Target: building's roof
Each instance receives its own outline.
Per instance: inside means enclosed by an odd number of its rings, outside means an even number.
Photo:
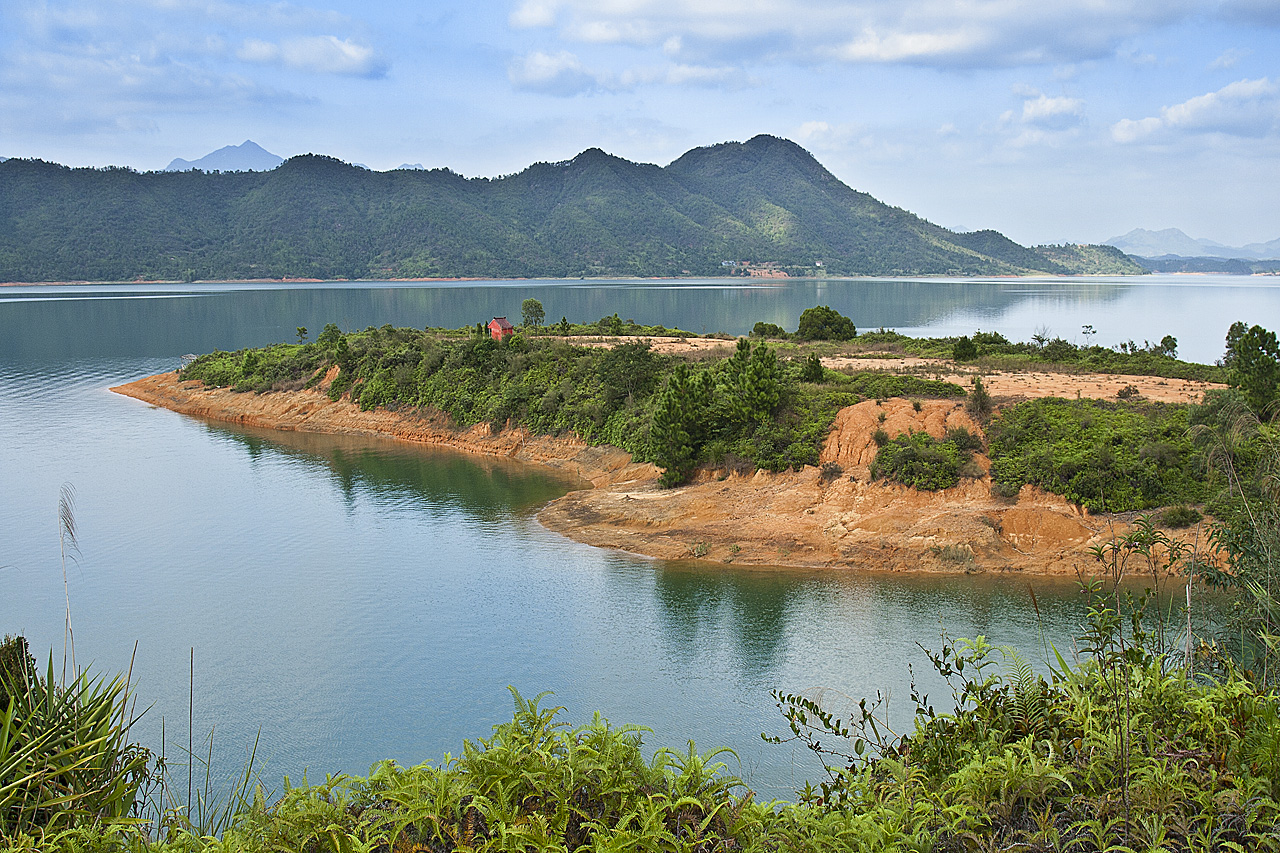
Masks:
[[[492,326],[496,324],[499,328],[504,330],[508,329],[512,329],[515,327],[504,317],[496,317],[488,324]]]

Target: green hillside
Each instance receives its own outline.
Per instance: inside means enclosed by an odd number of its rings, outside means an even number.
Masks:
[[[1033,247],[1034,251],[1050,261],[1062,266],[1068,272],[1074,274],[1101,275],[1136,275],[1147,274],[1150,270],[1140,264],[1132,257],[1113,246],[1093,244],[1063,244],[1059,245],[1041,245]]]
[[[467,179],[446,169],[374,172],[319,155],[296,156],[268,173],[139,173],[123,168],[75,169],[31,159],[0,162],[0,281],[179,279],[656,276],[724,274],[724,261],[748,262],[798,275],[1006,274],[1075,272],[1078,265],[1020,246],[995,231],[956,234],[849,188],[794,142],[760,135],[745,143],[728,143],[692,150],[666,167],[633,163],[591,148],[569,161],[536,164],[511,177]]]

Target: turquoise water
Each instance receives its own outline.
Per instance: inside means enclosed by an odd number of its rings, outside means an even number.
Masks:
[[[195,649],[194,710],[197,742],[213,730],[217,772],[234,773],[258,733],[264,778],[366,771],[374,760],[434,761],[510,716],[509,684],[529,695],[548,689],[574,722],[599,709],[615,722],[650,726],[650,746],[734,747],[742,763],[733,767],[765,796],[786,796],[817,771],[807,752],[763,743],[760,732],[782,733],[771,690],[857,697],[887,691],[893,716],[904,723],[911,666],[920,685],[942,696],[918,644],[937,648],[941,631],[1016,645],[1036,658],[1047,641],[1065,649],[1081,615],[1073,584],[1018,577],[901,577],[848,571],[800,572],[658,562],[583,546],[541,528],[534,514],[569,485],[544,470],[381,441],[236,429],[153,408],[106,391],[109,386],[173,367],[181,354],[292,339],[294,326],[461,325],[492,313],[518,314],[520,299],[538,294],[550,315],[584,319],[617,312],[643,321],[738,331],[760,318],[795,326],[796,306],[821,300],[848,312],[829,284],[744,290],[707,285],[632,289],[619,285],[497,283],[465,287],[311,286],[5,288],[0,295],[0,514],[2,521],[0,633],[24,633],[41,654],[62,648],[64,604],[57,513],[59,487],[74,484],[80,547],[66,567],[79,662],[107,672],[134,666],[145,742],[158,749],[163,719],[171,753],[186,740],[189,655]],[[1015,317],[1058,299],[1083,316],[1116,312],[1136,296],[1107,283],[1045,296],[1046,285],[979,285],[954,302],[921,283],[888,283],[858,325],[927,328],[959,313]],[[1278,291],[1254,286],[1203,293],[1145,282],[1134,304],[1215,301],[1217,314],[1265,321]],[[1204,317],[1204,340],[1179,335],[1184,347],[1217,347],[1221,336]],[[900,284],[909,305],[887,297]]]

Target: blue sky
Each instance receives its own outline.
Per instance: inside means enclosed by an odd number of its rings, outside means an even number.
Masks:
[[[383,170],[410,162],[488,177],[517,171],[537,160],[564,160],[593,145],[631,160],[665,164],[693,147],[769,133],[794,139],[849,185],[953,229],[996,228],[1022,243],[1101,240],[1137,227],[1172,227],[1232,245],[1280,238],[1280,0],[598,0],[477,0],[473,2],[236,2],[229,0],[5,0],[0,6],[0,156],[38,157],[72,165],[124,165],[151,170],[249,139],[282,156],[316,151]]]

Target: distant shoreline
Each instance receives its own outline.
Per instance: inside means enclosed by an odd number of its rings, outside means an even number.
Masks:
[[[108,285],[131,286],[162,285],[280,284],[285,285],[328,284],[345,284],[469,282],[489,282],[632,281],[636,282],[713,280],[729,282],[736,281],[758,287],[776,287],[792,281],[906,280],[966,281],[1005,280],[1011,281],[1040,280],[1078,281],[1099,278],[1125,278],[1140,280],[1152,275],[1190,277],[1218,275],[1241,279],[1260,277],[1277,277],[1280,273],[1253,273],[1248,275],[1199,272],[1173,272],[1142,275],[1117,273],[1099,274],[1061,274],[953,276],[924,274],[908,275],[820,276],[811,277],[765,278],[741,276],[657,276],[649,277],[627,276],[507,278],[495,277],[435,277],[356,279],[272,278],[199,280],[191,282],[175,280],[98,281],[94,280],[21,282],[0,282],[0,287],[42,287]]]

